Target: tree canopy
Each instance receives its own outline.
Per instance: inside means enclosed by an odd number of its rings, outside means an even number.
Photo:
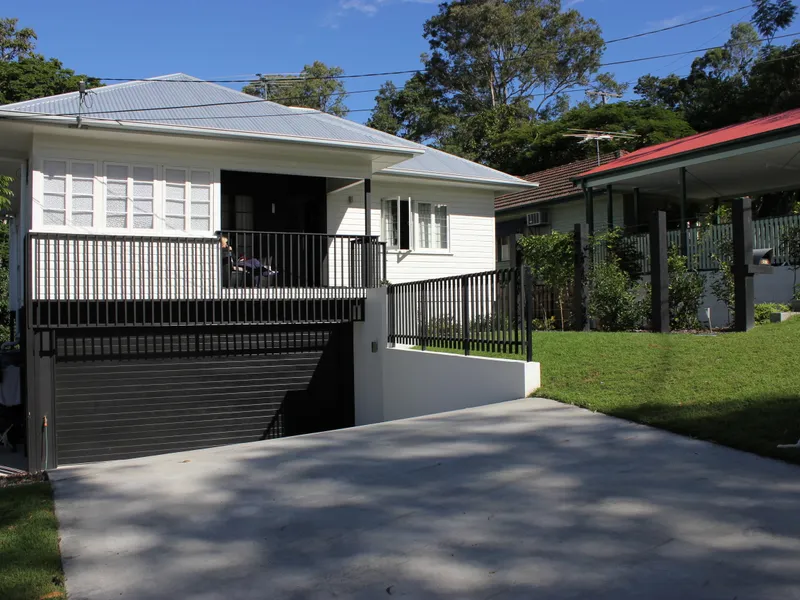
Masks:
[[[245,93],[287,106],[310,108],[342,117],[349,111],[345,103],[345,86],[338,78],[344,75],[344,70],[337,66],[329,66],[319,60],[310,65],[305,65],[301,73],[295,77],[279,76],[263,76],[259,80],[245,86],[242,90]]]
[[[54,58],[48,59],[34,52],[37,37],[34,31],[28,28],[17,29],[17,19],[3,18],[0,22],[0,104],[5,104],[70,92],[77,91],[81,80],[85,81],[88,89],[102,85],[98,79],[76,74],[73,70],[64,67],[60,61]]]
[[[401,90],[389,82],[382,87],[376,99],[376,105],[367,124],[375,128],[421,142],[430,143],[454,153],[497,166],[492,156],[492,141],[523,124],[550,119],[563,113],[569,106],[567,91],[577,86],[591,86],[603,91],[617,91],[623,88],[608,73],[598,73],[604,45],[599,26],[570,7],[564,11],[560,0],[458,0],[440,5],[439,12],[425,23],[423,30],[431,51],[422,55],[423,70],[410,78]]]

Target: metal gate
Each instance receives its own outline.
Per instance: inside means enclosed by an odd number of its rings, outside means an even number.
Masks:
[[[65,337],[58,338],[55,374],[55,427],[58,462],[64,464],[128,458],[294,435],[351,426],[354,420],[353,387],[352,324],[344,324],[321,328],[257,329],[247,331],[162,333]]]

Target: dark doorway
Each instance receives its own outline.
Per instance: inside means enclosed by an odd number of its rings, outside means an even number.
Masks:
[[[327,209],[326,178],[306,177],[234,171],[221,171],[221,218],[222,230],[271,232],[326,233]]]

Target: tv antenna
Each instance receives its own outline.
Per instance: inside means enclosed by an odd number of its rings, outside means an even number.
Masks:
[[[572,137],[581,139],[580,143],[587,143],[591,141],[595,141],[596,149],[597,161],[598,167],[601,163],[600,141],[612,141],[616,139],[636,139],[641,137],[637,135],[623,132],[612,132],[596,130],[572,129],[566,130],[571,133],[562,134],[563,137]]]

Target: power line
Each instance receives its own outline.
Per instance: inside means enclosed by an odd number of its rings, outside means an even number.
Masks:
[[[599,64],[600,67],[620,65],[672,57],[724,48],[734,46],[743,46],[768,41],[768,39],[764,38],[739,43],[727,44],[672,53],[646,57],[642,57]],[[771,39],[779,39],[798,36],[800,32],[793,32],[795,33],[785,34],[780,36],[776,36]]]
[[[747,9],[752,7],[749,5],[745,5],[740,7],[723,12],[674,25],[650,31],[609,40],[604,43],[607,45],[619,42],[643,37],[684,27],[688,26],[720,17]]]

